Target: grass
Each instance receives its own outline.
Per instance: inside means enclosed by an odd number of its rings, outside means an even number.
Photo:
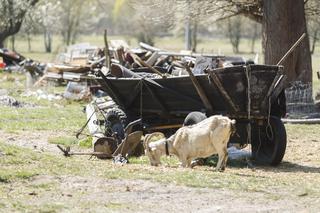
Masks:
[[[78,140],[76,138],[72,137],[58,136],[60,137],[50,137],[48,138],[48,142],[52,144],[57,144],[65,146],[69,146],[73,145],[78,144]]]
[[[320,142],[319,137],[320,125],[286,125],[288,138],[288,147],[283,163],[278,167],[258,167],[254,169],[247,168],[246,161],[229,161],[227,169],[225,173],[214,172],[212,167],[206,166],[189,169],[177,168],[178,162],[177,158],[161,158],[164,166],[156,167],[150,167],[147,157],[129,158],[129,164],[123,166],[115,165],[109,160],[88,160],[87,156],[79,156],[67,158],[60,155],[9,145],[0,141],[0,157],[0,212],[5,209],[9,212],[17,211],[38,212],[50,212],[71,211],[72,205],[76,203],[81,209],[97,205],[95,199],[89,199],[84,202],[79,202],[81,196],[91,193],[87,191],[75,189],[70,198],[64,198],[65,191],[60,186],[63,180],[75,178],[83,178],[87,181],[106,180],[147,180],[156,182],[202,188],[209,188],[231,190],[235,192],[248,192],[248,196],[255,192],[261,192],[267,195],[270,200],[293,199],[312,199],[320,197],[320,179],[318,178],[320,157]],[[0,106],[0,130],[25,135],[27,141],[27,135],[35,131],[44,132],[55,131],[62,135],[49,137],[48,142],[54,144],[61,144],[66,146],[78,144],[82,147],[91,147],[91,137],[78,141],[69,136],[80,128],[86,120],[82,110],[84,102],[71,102],[63,100],[56,100],[52,101],[22,96],[25,89],[24,82],[24,75],[14,73],[10,74],[0,72],[0,89],[6,89],[10,95],[23,102],[34,104],[34,107],[16,108]],[[208,42],[204,40],[198,46],[219,52],[219,48],[227,53],[231,51],[226,40]],[[156,40],[156,45],[166,49],[172,48],[182,49],[182,39],[162,38]],[[102,209],[108,211],[118,211],[128,208],[126,203],[106,201]],[[52,55],[43,54],[41,45],[35,47],[30,56],[49,59]],[[54,87],[50,86],[39,88],[49,93],[62,93],[65,87]],[[315,71],[320,65],[318,52],[313,57]],[[24,43],[17,40],[17,48],[25,49]],[[94,41],[94,37],[82,37],[83,40]],[[320,83],[314,79],[314,87],[319,89]],[[38,178],[42,179],[45,177],[49,178],[44,182],[37,183]],[[215,166],[217,158],[212,158],[210,163]],[[60,202],[56,194],[63,197],[64,202]],[[39,42],[35,36],[33,43]],[[45,202],[40,199],[50,197]],[[169,46],[159,46],[164,43]],[[30,200],[36,201],[31,205]]]
[[[115,165],[109,160],[90,160],[86,157],[76,156],[68,158],[50,153],[40,153],[34,150],[10,145],[0,142],[0,151],[5,154],[0,157],[0,205],[5,205],[5,209],[19,211],[24,208],[30,211],[57,211],[69,209],[71,201],[91,192],[80,191],[83,195],[71,191],[70,199],[60,203],[57,199],[43,203],[40,199],[36,205],[31,205],[27,202],[31,196],[48,197],[52,192],[59,193],[65,193],[59,186],[60,179],[64,177],[74,178],[80,177],[93,182],[100,179],[105,180],[143,180],[155,182],[201,188],[210,188],[235,191],[234,193],[240,192],[253,193],[257,192],[265,194],[272,201],[286,199],[315,199],[320,196],[320,181],[317,177],[320,171],[318,164],[320,158],[317,154],[320,149],[320,141],[317,134],[320,129],[320,125],[286,125],[288,136],[288,146],[284,161],[279,167],[258,167],[254,169],[247,168],[246,161],[229,161],[227,169],[225,173],[214,172],[212,167],[206,166],[189,169],[177,168],[178,160],[174,157],[165,157],[161,159],[164,166],[156,167],[151,167],[146,156],[138,157],[133,157],[129,159],[130,164],[122,166]],[[109,201],[102,206],[110,211],[127,209],[128,205],[132,207],[133,204]],[[75,143],[66,137],[49,139],[49,143],[72,144]],[[96,201],[92,199],[79,204],[78,208],[82,209],[94,205]],[[49,177],[48,181],[39,183],[35,181],[44,177]],[[215,164],[216,158],[211,163]],[[11,197],[6,196],[9,192]]]
[[[84,123],[86,119],[82,111],[83,107],[87,104],[83,102],[68,101],[63,99],[50,101],[45,99],[39,99],[35,96],[27,97],[23,96],[25,88],[22,82],[25,80],[25,76],[17,73],[12,74],[0,73],[0,82],[2,78],[2,81],[0,85],[0,89],[6,89],[9,95],[21,102],[32,104],[35,106],[33,107],[28,107],[16,108],[4,106],[0,106],[0,130],[10,131],[27,130],[60,130],[74,132],[78,130]],[[47,93],[60,93],[65,89],[62,87],[42,87],[40,89]],[[18,84],[15,82],[21,82]]]
[[[85,123],[86,119],[83,113],[81,112],[82,106],[75,104],[69,105],[63,105],[63,110],[59,107],[52,107],[26,108],[18,108],[6,107],[0,106],[0,130],[11,131],[26,130],[30,131],[45,130],[63,130],[67,132],[75,132]]]
[[[178,162],[176,158],[162,158],[163,164],[170,167],[149,167],[147,157],[134,158],[130,158],[130,164],[123,167],[114,166],[110,161],[89,161],[82,157],[65,158],[45,153],[37,153],[34,151],[1,143],[0,148],[5,154],[1,159],[1,166],[0,181],[6,183],[27,179],[27,180],[37,175],[74,175],[91,177],[94,173],[96,177],[111,179],[139,179],[155,181],[165,183],[173,183],[179,185],[184,185],[194,187],[201,187],[220,188],[253,192],[256,191],[266,191],[271,193],[280,188],[294,192],[295,189],[308,190],[312,196],[320,195],[320,188],[313,188],[312,185],[319,185],[320,181],[312,171],[307,168],[303,169],[294,164],[286,162],[278,168],[264,167],[258,168],[257,171],[246,168],[245,162],[239,161],[237,167],[229,166],[226,173],[221,173],[212,171],[212,167],[198,167],[194,170],[188,169],[177,169],[176,167]],[[301,181],[307,184],[303,186],[297,184]]]

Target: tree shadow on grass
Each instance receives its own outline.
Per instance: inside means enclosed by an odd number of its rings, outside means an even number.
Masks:
[[[243,159],[230,159],[229,161],[228,159],[227,167],[232,168],[248,168],[257,170],[261,170],[270,172],[281,173],[279,172],[294,173],[300,172],[309,173],[319,173],[320,175],[320,167],[314,166],[304,165],[286,161],[282,161],[279,166],[272,166],[264,164],[260,164],[257,162],[251,160]],[[214,156],[209,158],[205,160],[205,165],[215,167],[217,163],[218,159],[218,157]]]
[[[265,166],[265,165],[260,167],[259,164],[257,168],[260,168],[266,171],[269,171],[277,173],[280,172],[295,173],[299,172],[310,173],[320,173],[320,167],[304,165],[294,163],[286,161],[284,161],[279,165],[275,167],[271,166]]]

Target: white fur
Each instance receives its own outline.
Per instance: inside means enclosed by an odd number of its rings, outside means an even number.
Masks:
[[[191,167],[191,160],[198,158],[205,158],[217,153],[219,157],[216,169],[222,171],[225,169],[228,156],[227,148],[227,144],[234,128],[235,121],[231,120],[227,117],[219,115],[215,116],[212,116],[195,125],[182,127],[173,135],[166,140],[164,138],[151,143],[153,137],[161,135],[164,137],[163,133],[154,133],[146,135],[144,141],[145,153],[149,158],[151,165],[157,166],[157,165],[161,164],[160,159],[161,156],[166,154],[165,145],[167,140],[169,153],[177,156],[181,163],[181,166],[186,167]]]

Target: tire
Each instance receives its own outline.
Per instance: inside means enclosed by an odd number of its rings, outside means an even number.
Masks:
[[[125,127],[127,124],[127,117],[126,115],[121,109],[117,108],[113,108],[109,110],[108,110],[105,116],[106,121],[106,125],[107,125],[111,128],[113,132],[116,132],[119,138],[122,139],[125,137],[125,133],[124,131]]]
[[[283,158],[285,153],[287,141],[286,131],[285,127],[280,118],[271,116],[270,119],[270,126],[269,128],[267,122],[261,126],[254,125],[252,129],[252,156],[258,163],[272,165],[270,166],[275,166],[279,165]]]
[[[183,126],[187,126],[191,125],[196,124],[206,119],[207,117],[204,113],[196,111],[194,112],[192,112],[187,115],[184,121]]]

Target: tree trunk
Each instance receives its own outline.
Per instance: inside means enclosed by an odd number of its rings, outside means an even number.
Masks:
[[[191,50],[191,42],[192,44],[191,35],[191,26],[190,26],[191,24],[189,18],[187,21],[186,19],[185,28],[185,50]]]
[[[241,37],[241,33],[242,23],[240,19],[240,18],[236,19],[228,19],[228,24],[227,35],[229,38],[231,44],[233,48],[233,52],[235,53],[239,53],[239,48]]]
[[[310,53],[313,54],[315,50],[316,43],[318,40],[318,35],[317,37],[318,31],[318,29],[316,29],[313,34],[312,45]]]
[[[304,8],[304,0],[283,0],[279,1],[263,0],[263,43],[265,59],[265,64],[276,64],[302,34],[307,32],[306,22]],[[300,80],[304,82],[312,82],[312,69],[309,42],[308,36],[307,35],[296,49],[283,63],[285,72],[288,78],[288,83],[296,80]]]
[[[253,27],[253,32],[251,40],[251,53],[254,53],[255,51],[255,42],[258,36],[258,23],[254,23],[252,27]]]
[[[192,46],[191,48],[192,52],[196,52],[197,44],[197,30],[198,26],[197,28],[198,25],[197,20],[194,20],[193,23],[192,37],[192,41],[191,44],[192,42]]]
[[[29,52],[33,51],[31,49],[31,40],[30,33],[31,32],[27,31],[27,35],[28,47],[28,52]]]
[[[0,48],[4,48],[4,44],[5,38],[0,36]]]
[[[22,2],[24,3],[28,3],[28,7],[18,9],[14,7],[14,1],[3,1],[1,4],[3,3],[7,9],[2,11],[4,16],[0,21],[2,25],[0,27],[0,48],[4,48],[4,41],[9,37],[14,35],[19,32],[27,10],[34,6],[39,0],[26,0]]]
[[[11,48],[14,52],[15,50],[15,37],[13,34],[11,37]]]
[[[44,37],[45,51],[48,53],[50,53],[52,49],[51,46],[52,48],[52,41],[51,32],[46,29],[45,28]]]

